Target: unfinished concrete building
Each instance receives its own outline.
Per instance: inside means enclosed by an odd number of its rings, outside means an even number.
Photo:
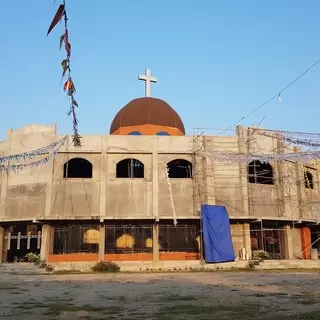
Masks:
[[[15,261],[23,258],[27,252],[41,252],[41,258],[53,264],[63,262],[198,260],[202,258],[201,218],[200,204],[222,205],[226,207],[229,215],[234,251],[237,258],[248,259],[255,250],[264,250],[276,259],[310,258],[313,240],[319,237],[319,169],[316,163],[307,165],[292,161],[265,163],[257,161],[248,164],[220,162],[200,154],[204,151],[212,154],[225,151],[244,154],[259,153],[279,153],[294,152],[291,147],[283,143],[281,137],[257,135],[254,129],[238,127],[234,136],[213,136],[196,133],[192,136],[186,136],[183,122],[177,113],[163,100],[147,97],[133,100],[120,110],[112,122],[109,135],[83,136],[82,147],[74,148],[70,136],[51,160],[44,166],[29,166],[17,173],[2,169],[0,177],[0,237],[1,261]],[[62,135],[57,135],[55,126],[30,125],[16,130],[9,130],[7,140],[0,143],[0,157],[29,152],[63,139]],[[35,159],[40,159],[45,155],[39,154]],[[5,162],[4,167],[15,162]],[[25,158],[26,165],[32,160]]]

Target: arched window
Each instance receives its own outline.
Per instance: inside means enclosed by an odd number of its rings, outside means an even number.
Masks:
[[[166,132],[162,131],[159,132],[155,135],[162,136],[170,136],[170,134]]]
[[[142,135],[141,132],[137,131],[133,131],[128,134],[129,135]]]
[[[119,178],[144,178],[144,164],[138,160],[136,159],[125,159],[117,163],[116,168],[116,177]]]
[[[175,159],[175,160],[169,162],[167,165],[168,170],[169,178],[192,178],[192,165],[189,161],[182,159]]]
[[[304,173],[305,183],[305,187],[309,189],[314,189],[313,179],[313,175],[308,171],[307,171],[305,172]]]
[[[63,177],[66,178],[92,178],[92,172],[93,168],[91,163],[87,160],[82,158],[73,158],[64,164],[64,168]]]
[[[267,184],[272,185],[273,183],[273,170],[271,165],[267,162],[263,162],[263,163],[258,160],[253,160],[255,161],[250,162],[248,166],[248,179],[249,183],[262,184]]]

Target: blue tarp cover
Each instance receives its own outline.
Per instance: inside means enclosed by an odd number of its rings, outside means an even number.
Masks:
[[[235,257],[232,241],[230,227],[229,217],[226,209],[224,206],[208,205],[203,204],[201,207],[202,219],[202,223],[204,246],[204,256],[206,262],[221,262],[234,261]]]

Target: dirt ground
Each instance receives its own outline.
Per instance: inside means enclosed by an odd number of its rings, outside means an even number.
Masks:
[[[36,267],[17,264],[15,265],[0,265],[0,319],[68,319],[72,320],[81,319],[199,319],[232,319],[236,320],[259,319],[285,320],[290,319],[320,319],[320,272],[260,272],[255,271],[191,273],[149,274],[76,274],[54,275],[40,274]]]

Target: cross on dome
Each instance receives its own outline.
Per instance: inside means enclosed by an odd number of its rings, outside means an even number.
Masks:
[[[139,75],[137,79],[145,81],[145,97],[150,97],[151,95],[151,82],[156,83],[158,79],[152,76],[151,75],[151,71],[150,69],[146,69],[145,71],[145,75]]]

